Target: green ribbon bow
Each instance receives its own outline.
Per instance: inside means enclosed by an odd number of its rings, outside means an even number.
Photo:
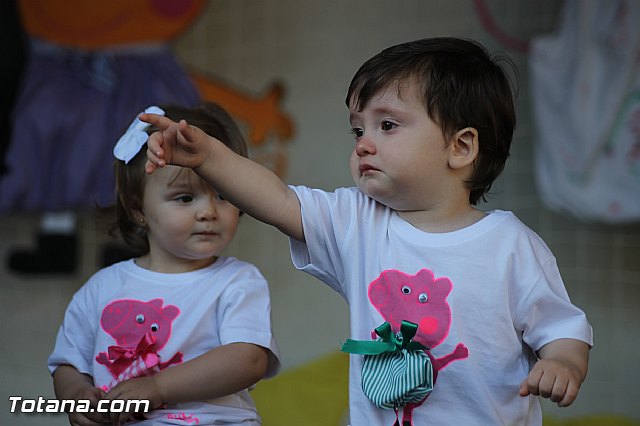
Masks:
[[[403,320],[401,325],[401,329],[399,333],[394,333],[389,323],[385,322],[374,330],[380,338],[374,341],[359,341],[348,339],[342,346],[341,351],[350,353],[364,355],[376,355],[388,352],[392,352],[404,350],[426,350],[427,348],[420,343],[411,341],[417,332],[418,325],[409,321]]]

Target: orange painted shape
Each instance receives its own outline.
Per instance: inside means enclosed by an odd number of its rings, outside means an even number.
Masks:
[[[218,83],[201,73],[191,72],[190,76],[195,84],[204,100],[213,101],[219,104],[233,116],[247,123],[250,127],[249,140],[254,145],[261,145],[270,134],[283,141],[291,138],[294,130],[292,120],[281,109],[279,105],[284,91],[283,86],[277,83],[272,85],[265,94],[260,97],[255,97],[244,94],[225,85]]]
[[[19,5],[24,28],[30,35],[65,46],[89,49],[107,48],[120,45],[154,42],[166,42],[183,33],[200,15],[205,5],[204,0],[117,0],[99,1],[77,0],[20,0]]]

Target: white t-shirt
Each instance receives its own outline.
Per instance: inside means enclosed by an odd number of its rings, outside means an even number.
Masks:
[[[570,303],[552,253],[540,238],[509,212],[495,211],[471,226],[449,233],[429,233],[419,230],[404,220],[394,211],[362,194],[357,188],[341,188],[332,193],[302,187],[293,187],[300,201],[306,243],[290,240],[292,259],[296,267],[320,279],[341,294],[350,305],[351,340],[371,340],[373,330],[387,320],[397,332],[402,319],[419,324],[416,340],[428,347],[437,373],[434,389],[423,404],[413,410],[413,425],[540,425],[542,416],[538,397],[519,397],[518,390],[535,360],[533,351],[558,338],[573,338],[592,344],[592,330],[583,312]],[[361,388],[362,355],[350,355],[350,413],[352,426],[393,425],[396,419],[394,411],[378,409],[366,397]]]
[[[271,329],[269,292],[267,283],[256,267],[232,257],[220,257],[214,264],[202,269],[185,273],[169,274],[153,272],[137,266],[133,260],[124,261],[98,271],[74,296],[68,307],[56,340],[55,348],[48,361],[48,367],[52,374],[59,365],[68,364],[93,377],[96,386],[106,389],[115,385],[114,373],[121,371],[121,367],[110,361],[108,355],[116,353],[113,347],[136,348],[144,335],[153,336],[157,353],[164,368],[192,359],[215,347],[236,342],[251,343],[269,349],[270,358],[267,376],[273,376],[279,368],[278,350]],[[260,419],[248,391],[243,391],[210,401],[174,405],[147,413],[145,424],[211,424],[215,421],[259,425]],[[129,363],[122,357],[119,362]]]

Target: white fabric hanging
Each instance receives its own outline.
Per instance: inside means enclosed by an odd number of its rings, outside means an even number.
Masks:
[[[545,204],[557,211],[568,212],[582,219],[612,223],[620,223],[640,220],[640,2],[632,0],[567,0],[564,5],[560,26],[555,34],[536,38],[531,41],[530,67],[534,122],[536,127],[536,177],[540,194]]]

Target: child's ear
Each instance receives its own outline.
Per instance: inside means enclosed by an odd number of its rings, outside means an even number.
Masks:
[[[144,227],[145,225],[145,218],[144,214],[141,210],[137,209],[132,209],[130,215],[131,213],[131,216],[138,225]]]
[[[449,147],[449,166],[453,169],[460,169],[465,167],[474,163],[478,155],[479,147],[478,133],[476,129],[471,127],[467,127],[458,131],[452,136]]]

